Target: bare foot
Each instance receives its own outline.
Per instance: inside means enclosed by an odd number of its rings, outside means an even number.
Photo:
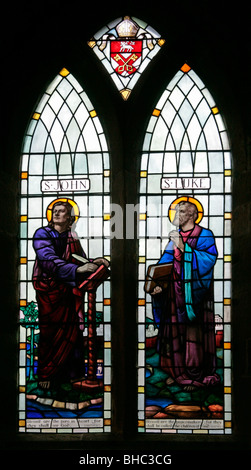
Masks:
[[[168,377],[170,378],[167,378],[166,383],[166,385],[170,385],[174,383],[175,382],[173,378],[172,377]]]
[[[186,385],[188,386],[184,386],[184,390],[187,391],[192,391],[196,390],[197,387],[193,385]]]
[[[50,381],[41,381],[40,380],[39,385],[42,389],[49,389],[50,387]]]

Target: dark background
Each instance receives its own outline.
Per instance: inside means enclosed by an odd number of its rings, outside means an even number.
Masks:
[[[1,13],[1,95],[0,183],[1,205],[0,230],[1,264],[1,322],[0,357],[1,361],[0,438],[2,452],[18,454],[32,450],[38,452],[60,449],[96,451],[100,449],[112,452],[116,449],[123,451],[149,450],[200,451],[224,452],[231,461],[232,451],[242,452],[251,448],[250,396],[251,384],[251,319],[250,295],[251,289],[251,193],[250,110],[250,12],[248,2],[219,2],[213,1],[195,2],[182,1],[106,3],[84,2],[21,3],[6,6]],[[233,405],[233,434],[228,436],[142,435],[137,433],[136,367],[136,298],[137,240],[112,240],[113,380],[113,430],[110,436],[91,435],[75,436],[33,436],[17,434],[17,371],[18,265],[18,212],[19,166],[22,140],[34,108],[47,86],[62,68],[66,67],[76,78],[89,96],[99,116],[110,147],[112,174],[112,201],[125,207],[126,203],[137,204],[139,157],[147,122],[153,108],[170,80],[185,62],[191,66],[208,88],[226,122],[231,143],[234,163],[233,178],[233,303],[232,309]],[[107,73],[87,44],[88,40],[107,22],[124,15],[134,16],[147,22],[166,39],[165,45],[147,68],[133,90],[128,101],[124,102]]]

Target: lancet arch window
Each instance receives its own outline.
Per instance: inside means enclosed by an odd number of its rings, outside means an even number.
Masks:
[[[98,115],[82,86],[65,67],[49,85],[36,107],[32,116],[23,142],[20,177],[20,249],[19,288],[20,303],[19,336],[19,431],[29,433],[67,433],[109,432],[111,428],[111,342],[110,281],[109,276],[104,277],[103,282],[95,284],[94,295],[90,298],[88,288],[80,286],[91,276],[91,271],[76,272],[78,266],[102,266],[98,258],[110,262],[109,217],[110,209],[110,162],[107,141]],[[63,277],[68,287],[61,283]],[[80,356],[82,367],[78,368]],[[75,375],[76,370],[83,375]]]
[[[139,241],[138,290],[138,432],[227,434],[231,433],[231,222],[232,215],[231,188],[232,161],[229,139],[223,118],[212,96],[200,78],[188,64],[184,64],[167,86],[153,111],[148,123],[142,150],[140,172],[138,237]],[[152,289],[161,287],[157,294]],[[191,222],[186,224],[184,217]]]

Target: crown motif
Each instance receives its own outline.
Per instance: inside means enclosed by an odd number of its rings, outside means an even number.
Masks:
[[[116,29],[119,37],[135,37],[139,28],[128,16],[125,16],[123,21],[117,25]]]

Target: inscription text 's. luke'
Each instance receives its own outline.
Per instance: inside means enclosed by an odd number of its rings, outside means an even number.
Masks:
[[[161,179],[161,189],[163,190],[180,189],[210,189],[211,185],[211,178],[209,177],[192,177],[168,178],[164,177],[162,178]]]

